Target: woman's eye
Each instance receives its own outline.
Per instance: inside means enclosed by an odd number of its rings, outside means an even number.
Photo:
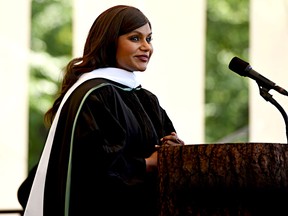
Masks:
[[[130,39],[132,41],[136,41],[137,42],[141,40],[142,39],[138,36],[131,36]],[[152,41],[152,37],[150,36],[145,39],[147,42],[148,43],[150,43]]]
[[[146,40],[149,44],[152,40],[152,37],[147,37]]]
[[[134,41],[139,41],[139,37],[137,36],[133,36],[129,38],[131,39],[129,40]]]

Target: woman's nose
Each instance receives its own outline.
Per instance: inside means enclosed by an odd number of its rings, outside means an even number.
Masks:
[[[141,43],[140,49],[141,48],[143,50],[151,50],[152,49],[152,45],[145,40]]]

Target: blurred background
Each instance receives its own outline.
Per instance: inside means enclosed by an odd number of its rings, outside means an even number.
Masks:
[[[20,208],[16,197],[17,190],[29,171],[38,161],[46,139],[48,131],[43,122],[44,113],[50,108],[57,92],[62,74],[62,70],[71,58],[81,55],[86,36],[92,23],[100,12],[112,5],[119,4],[127,4],[139,7],[152,22],[154,53],[147,72],[139,76],[146,87],[157,95],[173,121],[180,135],[188,144],[213,143],[277,142],[286,144],[286,134],[284,121],[278,110],[261,98],[257,84],[253,81],[238,75],[228,69],[229,62],[235,55],[250,62],[255,70],[283,87],[288,83],[287,67],[288,55],[288,0],[282,0],[187,0],[158,2],[150,0],[144,1],[137,0],[131,1],[53,0],[15,0],[7,1],[1,0],[0,5],[0,27],[1,49],[0,68],[1,72],[0,85],[1,94],[0,153],[0,167],[1,171],[0,188],[0,209]],[[288,103],[275,93],[275,97],[284,108]],[[11,37],[7,36],[9,30]]]

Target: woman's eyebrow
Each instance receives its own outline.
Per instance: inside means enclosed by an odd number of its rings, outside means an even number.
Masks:
[[[145,35],[141,32],[136,30],[134,30],[129,33],[130,34],[137,33],[138,34]],[[152,35],[152,32],[148,33],[150,34],[146,34],[148,35]]]

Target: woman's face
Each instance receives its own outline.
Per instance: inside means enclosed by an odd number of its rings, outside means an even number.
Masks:
[[[151,43],[152,37],[152,33],[149,24],[147,24],[128,33],[120,36],[118,39],[118,46],[116,52],[116,61],[117,67],[130,71],[145,71],[147,67],[150,58],[153,52],[153,48]]]

